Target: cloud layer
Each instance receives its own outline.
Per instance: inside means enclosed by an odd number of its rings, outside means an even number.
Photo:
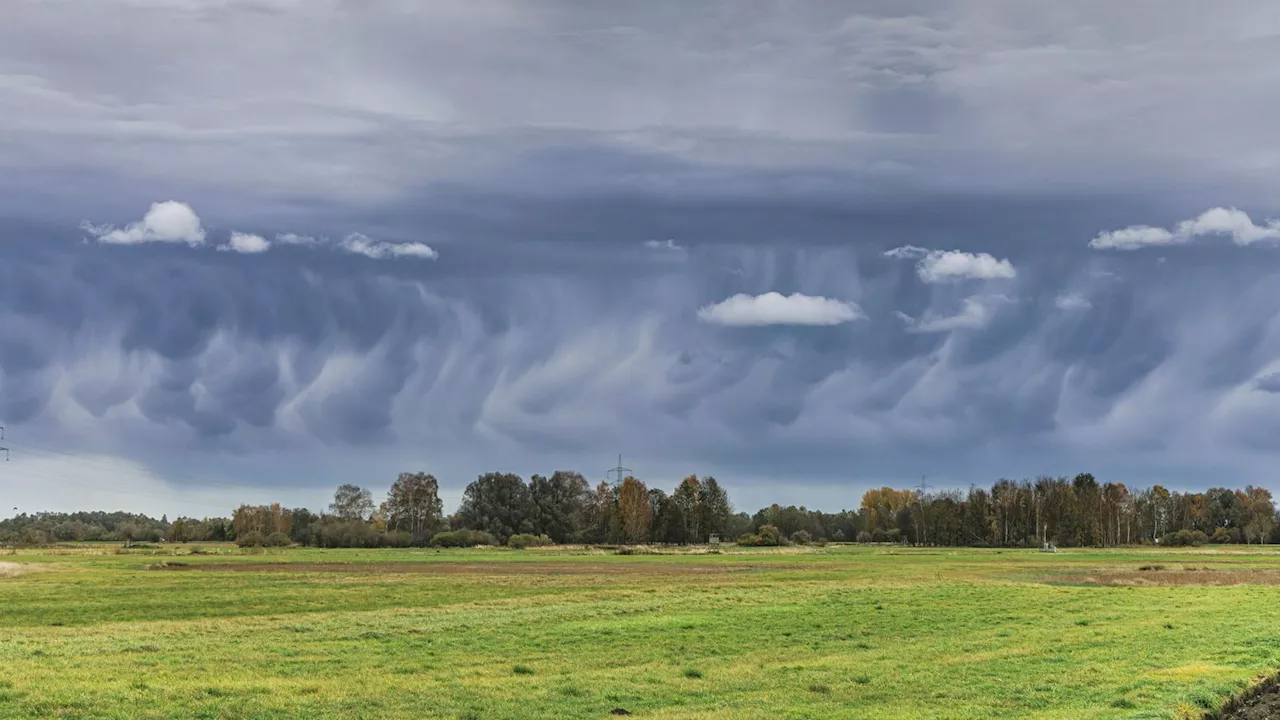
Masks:
[[[241,482],[287,499],[349,480],[379,488],[404,469],[432,470],[454,494],[478,471],[577,468],[597,478],[621,451],[646,479],[675,479],[695,469],[727,480],[740,506],[782,500],[852,508],[862,487],[929,477],[939,487],[1080,469],[1127,483],[1272,482],[1280,415],[1277,253],[1238,250],[1277,242],[1280,157],[1273,152],[1277,18],[1269,4],[1126,3],[848,2],[654,2],[585,6],[580,3],[99,2],[68,0],[8,7],[0,35],[0,419],[18,439],[160,477],[173,494],[139,481],[120,506]],[[33,468],[27,489],[75,501],[77,490],[48,465]],[[1165,246],[1159,256],[1095,250]]]

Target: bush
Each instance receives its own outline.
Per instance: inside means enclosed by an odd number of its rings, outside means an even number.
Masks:
[[[289,537],[283,533],[279,532],[273,532],[265,538],[264,545],[270,547],[285,547],[291,544],[291,541]]]
[[[808,531],[801,529],[793,533],[790,538],[791,542],[800,545],[806,545],[810,543],[812,539],[811,535]]]
[[[774,547],[790,544],[781,534],[777,527],[772,525],[762,525],[755,534],[746,534],[738,538],[737,545],[744,546]]]
[[[508,547],[516,549],[524,549],[530,547],[539,547],[552,545],[553,541],[545,535],[522,534],[511,535],[507,542]]]
[[[474,530],[457,530],[438,533],[431,538],[429,545],[433,547],[459,548],[464,547],[471,547],[483,545],[496,546],[500,544],[490,533]]]
[[[383,535],[382,539],[384,547],[399,548],[406,548],[413,546],[413,537],[411,533],[404,531],[388,531]]]
[[[866,543],[870,543],[872,540],[872,535],[866,531],[861,531],[857,533],[856,542],[865,544]]]
[[[1200,530],[1190,531],[1184,529],[1176,532],[1169,533],[1161,538],[1161,544],[1168,546],[1202,546],[1209,542],[1209,538]]]
[[[235,541],[239,547],[262,547],[265,542],[265,538],[261,532],[254,530],[237,537]]]

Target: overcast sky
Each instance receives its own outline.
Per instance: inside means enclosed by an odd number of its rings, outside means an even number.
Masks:
[[[0,25],[0,418],[13,459],[0,467],[0,516],[20,510],[116,508],[185,515],[226,514],[240,501],[323,507],[337,483],[356,482],[382,494],[400,470],[428,470],[441,480],[448,510],[478,472],[578,470],[598,481],[620,454],[641,479],[669,488],[691,471],[723,480],[741,510],[776,502],[854,508],[866,487],[927,482],[939,488],[1088,470],[1105,481],[1187,488],[1255,483],[1280,491],[1280,222],[1280,142],[1280,6],[1269,2],[751,2],[199,0],[11,0]]]

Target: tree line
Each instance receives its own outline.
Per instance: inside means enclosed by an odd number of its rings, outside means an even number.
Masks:
[[[725,488],[713,477],[688,475],[669,493],[633,477],[593,486],[578,472],[558,471],[549,476],[485,473],[467,486],[456,513],[444,515],[437,478],[425,472],[401,473],[388,489],[385,502],[374,504],[372,491],[349,483],[339,486],[324,512],[270,505],[240,505],[229,518],[149,518],[142,514],[92,512],[23,514],[0,522],[0,541],[35,545],[59,541],[234,542],[244,545],[343,547],[377,547],[568,544],[701,544],[715,537],[745,545],[777,545],[823,541],[892,542],[918,545],[1028,547],[1049,543],[1065,547],[1139,544],[1280,543],[1280,525],[1270,491],[1263,488],[1213,488],[1204,492],[1176,492],[1159,485],[1134,491],[1120,483],[1100,483],[1091,475],[999,481],[990,486],[923,494],[911,489],[875,488],[864,493],[859,508],[835,513],[775,504],[751,514],[735,511]]]

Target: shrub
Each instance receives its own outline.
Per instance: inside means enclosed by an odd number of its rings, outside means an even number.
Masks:
[[[237,537],[235,541],[239,547],[262,547],[265,542],[265,538],[261,532],[254,530]]]
[[[520,549],[524,549],[530,547],[539,547],[552,545],[553,541],[545,535],[521,534],[515,534],[508,538],[507,544],[509,548]]]
[[[458,548],[485,545],[496,546],[500,544],[490,533],[474,530],[453,530],[438,533],[431,538],[429,545],[433,547],[451,547]]]
[[[866,531],[859,531],[856,536],[856,542],[861,543],[870,543],[872,540],[872,535]]]
[[[692,679],[700,679],[704,677],[704,675],[699,669],[689,668],[684,670],[682,674],[685,678]]]
[[[1204,533],[1198,530],[1190,531],[1184,529],[1179,531],[1167,534],[1161,538],[1161,544],[1168,546],[1203,546],[1210,540]]]
[[[535,673],[532,669],[527,666],[523,665],[515,665],[513,668],[513,673],[518,674],[526,674],[526,675]]]
[[[273,532],[265,538],[264,544],[269,547],[285,547],[291,544],[291,541],[289,537],[283,533],[279,532]]]
[[[382,539],[384,547],[401,548],[406,548],[413,546],[413,537],[411,533],[404,531],[388,531],[383,535]]]
[[[762,525],[755,534],[746,534],[738,538],[737,544],[741,546],[752,546],[772,547],[790,544],[781,534],[777,527],[772,525]]]
[[[800,545],[806,545],[810,543],[812,539],[811,535],[808,531],[801,529],[793,533],[790,538],[792,543]]]
[[[1231,538],[1226,529],[1222,527],[1216,527],[1210,537],[1209,535],[1209,542],[1217,544],[1227,543],[1231,542]]]

